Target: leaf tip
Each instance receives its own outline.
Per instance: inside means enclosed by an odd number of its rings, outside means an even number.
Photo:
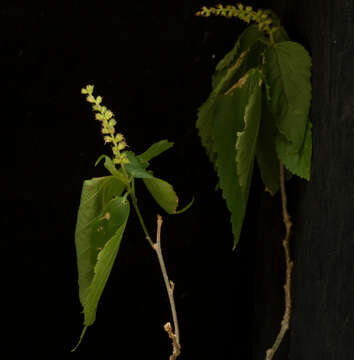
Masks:
[[[88,326],[86,325],[85,325],[81,333],[80,338],[78,342],[75,347],[71,350],[71,352],[75,352],[81,343],[86,331]]]

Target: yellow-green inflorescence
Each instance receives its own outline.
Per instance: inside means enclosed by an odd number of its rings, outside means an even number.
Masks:
[[[88,85],[80,91],[81,93],[86,95],[86,100],[92,104],[92,108],[95,113],[96,120],[100,121],[102,125],[102,129],[101,131],[104,137],[105,143],[111,143],[114,156],[113,162],[120,165],[124,164],[129,163],[125,152],[123,151],[127,148],[127,144],[123,135],[120,133],[115,134],[115,127],[116,123],[117,123],[111,110],[107,109],[105,106],[101,105],[102,101],[102,97],[100,96],[94,97],[93,95],[94,85]]]
[[[273,26],[271,17],[263,10],[261,9],[255,12],[251,6],[245,6],[239,3],[236,6],[232,5],[228,5],[224,6],[219,4],[214,7],[203,7],[200,11],[195,14],[198,16],[208,17],[211,15],[221,16],[229,18],[236,17],[248,23],[252,21],[257,23],[259,30],[265,32],[271,36],[275,29]]]

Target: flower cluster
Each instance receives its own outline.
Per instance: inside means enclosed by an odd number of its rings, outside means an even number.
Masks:
[[[255,12],[251,6],[245,6],[241,4],[237,4],[236,6],[230,5],[224,6],[219,4],[214,8],[212,7],[208,8],[204,6],[200,11],[195,14],[198,16],[208,17],[211,15],[221,16],[229,18],[236,17],[248,23],[252,21],[256,22],[260,31],[264,31],[269,34],[273,33],[272,32],[272,19],[267,13],[260,9]]]
[[[102,134],[103,134],[105,143],[111,143],[114,156],[114,163],[119,164],[123,164],[130,163],[124,151],[127,147],[127,145],[124,137],[121,133],[115,134],[115,129],[116,121],[112,112],[104,106],[100,104],[102,103],[102,96],[93,97],[94,85],[88,85],[80,91],[81,93],[87,95],[86,98],[87,101],[92,104],[92,108],[95,113],[96,120],[100,121],[102,125]]]

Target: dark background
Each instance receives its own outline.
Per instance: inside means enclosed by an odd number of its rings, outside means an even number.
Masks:
[[[40,357],[80,358],[89,354],[134,359],[144,358],[167,359],[171,344],[161,326],[170,319],[169,306],[157,260],[146,241],[134,215],[130,219],[114,268],[99,305],[96,323],[90,327],[78,352],[70,353],[80,334],[82,318],[78,295],[74,232],[83,179],[105,175],[103,166],[94,167],[96,157],[111,150],[103,145],[98,124],[79,90],[87,84],[95,84],[97,92],[117,116],[119,129],[135,152],[142,152],[152,143],[165,138],[176,143],[174,147],[151,163],[156,174],[173,184],[183,205],[195,196],[195,204],[186,214],[164,217],[163,246],[170,277],[176,284],[175,293],[180,322],[183,351],[181,359],[263,359],[265,349],[271,345],[278,331],[283,310],[282,288],[284,269],[281,241],[283,232],[279,194],[273,198],[264,192],[256,169],[242,236],[236,251],[232,253],[232,236],[228,212],[219,192],[214,191],[217,178],[200,143],[195,127],[196,111],[210,92],[210,78],[218,61],[230,50],[245,25],[236,20],[196,18],[193,14],[203,5],[216,5],[211,1],[155,1],[103,1],[91,4],[87,2],[1,2],[0,17],[2,98],[0,110],[2,125],[2,216],[2,323],[1,351]],[[354,280],[353,191],[354,85],[352,68],[354,61],[354,1],[274,1],[249,1],[256,7],[271,8],[277,12],[292,39],[302,43],[313,56],[313,104],[311,114],[313,125],[313,162],[311,183],[295,179],[288,183],[289,207],[294,222],[292,248],[295,264],[291,333],[285,340],[276,359],[354,359]],[[140,203],[151,233],[155,231],[156,214],[159,210],[142,187],[138,187]]]

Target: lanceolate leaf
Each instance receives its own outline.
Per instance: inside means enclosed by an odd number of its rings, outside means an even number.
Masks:
[[[249,98],[245,109],[244,118],[244,128],[242,132],[238,132],[236,145],[237,153],[236,157],[238,178],[240,186],[242,187],[246,186],[248,179],[252,172],[258,137],[261,116],[262,98],[262,77],[260,71],[256,70],[251,70],[248,74],[250,84],[249,85],[250,92],[249,93]]]
[[[206,149],[208,155],[213,164],[215,161],[215,154],[213,151],[214,133],[213,128],[213,106],[218,97],[229,91],[251,68],[255,68],[261,65],[261,59],[265,46],[263,42],[264,36],[262,32],[260,32],[256,26],[249,26],[241,36],[234,49],[218,64],[213,83],[214,88],[207,100],[198,110],[198,118],[196,126],[199,130],[199,134],[203,145]]]
[[[258,70],[250,70],[227,95],[219,97],[215,104],[213,113],[214,119],[213,125],[214,125],[215,140],[214,147],[216,155],[216,167],[220,182],[220,187],[231,215],[232,228],[234,237],[234,248],[239,238],[245,213],[252,176],[253,171],[254,157],[249,162],[246,181],[244,186],[240,186],[238,177],[236,160],[237,154],[236,144],[237,140],[237,133],[243,130],[245,125],[244,121],[246,108],[249,104],[250,96],[259,90],[259,80],[260,76]]]
[[[261,39],[265,41],[264,33],[258,30],[258,25],[252,25],[247,27],[240,36],[233,49],[228,53],[225,56],[222,60],[220,60],[216,67],[216,70],[212,78],[212,83],[214,89],[220,81],[225,75],[228,68],[234,64],[240,57],[240,55],[248,51],[255,43]]]
[[[82,258],[78,255],[79,272],[84,269],[91,273],[91,280],[87,287],[87,283],[81,284],[79,282],[80,287],[85,286],[84,290],[80,299],[83,307],[84,317],[84,327],[78,345],[81,341],[85,333],[87,327],[93,324],[95,320],[98,303],[109,276],[119,248],[128,218],[130,208],[129,203],[125,197],[117,197],[108,202],[99,215],[89,225],[91,229],[90,237],[86,239],[90,244],[88,251],[87,249],[89,261],[87,261],[87,254]]]
[[[157,142],[152,145],[143,153],[139,155],[138,156],[139,159],[147,162],[151,160],[156,157],[170,148],[174,145],[173,142],[169,142],[168,140],[162,140],[158,142]]]
[[[287,139],[287,152],[299,152],[304,140],[308,119],[311,97],[311,86],[310,77],[311,59],[306,50],[298,43],[288,41],[284,41],[268,47],[265,53],[265,73],[267,81],[270,86],[271,107],[279,133]]]

